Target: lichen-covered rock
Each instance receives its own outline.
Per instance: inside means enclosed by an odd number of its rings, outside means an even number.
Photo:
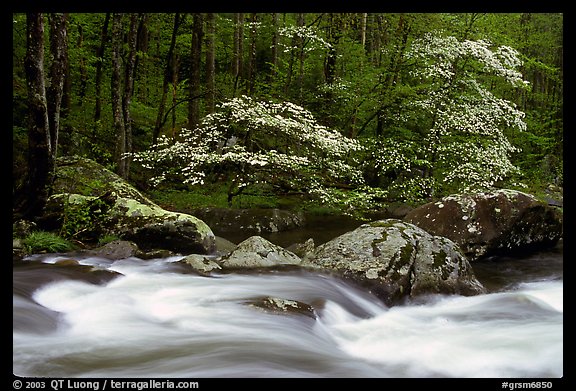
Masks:
[[[181,260],[181,262],[185,263],[191,266],[194,270],[203,275],[209,275],[211,272],[221,270],[221,266],[214,260],[199,254],[190,254]]]
[[[278,246],[259,236],[253,236],[238,244],[237,248],[229,254],[222,257],[218,262],[223,268],[252,268],[267,267],[283,265],[300,265],[303,261],[293,253]]]
[[[215,248],[215,237],[210,227],[198,218],[187,214],[168,211],[157,205],[120,177],[92,160],[77,156],[57,158],[55,181],[53,187],[53,196],[49,199],[44,214],[40,220],[45,228],[49,230],[58,229],[65,225],[76,225],[88,239],[97,239],[103,235],[114,235],[126,240],[131,240],[144,252],[155,250],[166,250],[183,253],[212,253]]]
[[[446,238],[431,235],[417,226],[395,219],[385,219],[362,225],[355,230],[344,234],[318,247],[306,260],[323,269],[336,272],[344,277],[350,278],[366,286],[387,303],[391,304],[403,298],[435,293],[473,295],[487,292],[481,283],[477,280],[469,263],[456,244]]]
[[[164,249],[184,253],[210,253],[214,251],[215,245],[215,236],[209,227],[202,221],[196,217],[185,214],[168,211],[154,204],[143,204],[133,199],[117,197],[113,194],[107,197],[104,204],[98,203],[100,209],[97,219],[91,224],[91,228],[98,230],[100,235],[112,235],[135,242],[139,248],[145,251],[153,249]],[[46,215],[67,216],[73,206],[97,204],[92,202],[100,197],[84,196],[77,194],[55,194],[49,198],[46,208]]]
[[[287,247],[286,246],[286,250],[293,252],[296,255],[302,259],[305,258],[311,254],[312,254],[315,248],[315,244],[313,238],[309,238],[303,243],[295,243]]]
[[[505,253],[526,248],[554,246],[562,235],[562,218],[558,211],[528,194],[512,190],[497,190],[490,192],[447,196],[436,202],[432,202],[421,206],[408,213],[404,220],[420,227],[434,235],[447,237],[459,245],[470,261],[496,254]]]

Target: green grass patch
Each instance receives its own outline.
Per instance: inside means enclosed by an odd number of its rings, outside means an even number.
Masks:
[[[67,240],[53,233],[44,231],[34,231],[21,241],[27,253],[42,253],[44,252],[49,253],[66,252],[74,249],[74,245]]]

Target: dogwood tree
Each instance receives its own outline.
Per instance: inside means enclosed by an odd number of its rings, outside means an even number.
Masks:
[[[505,46],[495,47],[487,40],[460,40],[431,33],[414,42],[406,54],[406,61],[412,65],[411,75],[417,90],[417,99],[412,99],[404,106],[408,111],[398,116],[406,118],[408,114],[420,117],[420,126],[424,136],[419,153],[420,157],[427,162],[426,177],[443,180],[446,184],[450,184],[462,191],[487,188],[517,171],[510,160],[511,153],[519,151],[507,140],[506,131],[515,130],[522,131],[526,129],[523,112],[519,110],[513,102],[498,97],[493,86],[504,81],[507,85],[519,88],[526,87],[528,83],[517,69],[521,64],[519,53],[511,47]]]
[[[356,186],[363,183],[362,174],[351,154],[360,148],[359,143],[317,123],[310,112],[299,106],[289,102],[276,103],[256,100],[245,95],[222,103],[216,112],[205,117],[196,129],[182,129],[177,140],[161,137],[156,145],[147,150],[133,154],[134,162],[139,162],[154,173],[151,179],[152,184],[158,184],[168,179],[177,179],[189,184],[203,184],[207,177],[229,180],[228,202],[248,186],[264,182],[283,190],[304,189],[319,197],[326,196],[328,188],[346,185]]]

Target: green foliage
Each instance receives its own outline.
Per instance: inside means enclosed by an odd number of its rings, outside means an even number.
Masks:
[[[35,253],[41,253],[45,252],[49,253],[66,252],[75,248],[72,243],[58,235],[51,232],[41,231],[34,231],[22,240],[22,243],[26,252],[30,254]]]
[[[563,183],[563,15],[558,13],[393,13],[304,14],[304,26],[298,26],[298,13],[277,14],[277,24],[273,24],[273,14],[244,14],[240,75],[233,75],[235,25],[232,13],[215,14],[215,89],[219,112],[208,116],[206,94],[199,98],[201,114],[207,117],[197,129],[179,132],[187,122],[191,69],[190,52],[192,17],[185,13],[175,41],[175,84],[170,77],[164,115],[176,101],[174,127],[171,112],[160,130],[175,147],[194,141],[196,158],[184,157],[175,150],[173,156],[154,161],[150,168],[164,174],[155,178],[182,188],[183,174],[188,183],[205,183],[192,187],[198,199],[188,201],[194,204],[243,205],[278,205],[274,197],[291,192],[311,193],[317,206],[333,204],[344,209],[355,203],[360,208],[392,201],[416,202],[426,197],[475,187],[506,186],[523,183],[536,188],[550,182]],[[68,85],[59,136],[58,155],[83,155],[113,169],[116,143],[111,106],[111,65],[110,26],[102,60],[97,54],[101,44],[105,13],[70,13],[68,21]],[[174,19],[173,13],[150,13],[140,20],[137,61],[131,110],[133,152],[167,149],[168,143],[149,148],[161,100]],[[26,14],[12,14],[13,119],[13,159],[14,195],[23,190],[26,166],[28,117],[24,59],[26,52]],[[362,149],[336,154],[310,140],[325,129],[347,136],[350,144],[362,140]],[[65,229],[68,235],[77,235],[90,218],[75,210]],[[100,119],[96,120],[96,66],[102,66]],[[288,101],[302,109],[301,114],[270,111]],[[222,182],[214,200],[201,188]],[[46,72],[50,67],[48,23],[45,25]],[[206,46],[201,59],[201,83],[206,82]],[[144,184],[143,171],[134,168],[132,180]],[[276,66],[272,67],[273,39],[277,39]],[[221,147],[209,137],[218,133],[218,142],[231,144]],[[530,83],[528,90],[515,88],[525,80]],[[200,93],[208,92],[204,83]]]
[[[101,219],[109,207],[104,201],[99,198],[91,199],[81,202],[67,202],[64,212],[62,225],[60,229],[60,235],[66,238],[72,238],[80,240],[96,240],[98,235],[101,224]],[[86,236],[86,232],[90,232],[92,236]]]

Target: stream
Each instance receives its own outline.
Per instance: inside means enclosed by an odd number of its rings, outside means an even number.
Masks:
[[[18,376],[46,377],[215,378],[315,378],[342,377],[367,378],[558,378],[563,376],[563,248],[561,244],[555,248],[514,257],[499,257],[473,263],[474,272],[490,293],[472,297],[432,295],[389,308],[370,293],[334,276],[300,270],[276,270],[254,273],[216,273],[207,277],[195,274],[175,257],[147,260],[132,258],[113,261],[96,257],[77,257],[78,265],[62,265],[57,262],[70,257],[57,254],[34,255],[13,264],[13,373]],[[249,304],[251,300],[263,297],[277,297],[306,303],[314,309],[313,315],[267,311]]]

